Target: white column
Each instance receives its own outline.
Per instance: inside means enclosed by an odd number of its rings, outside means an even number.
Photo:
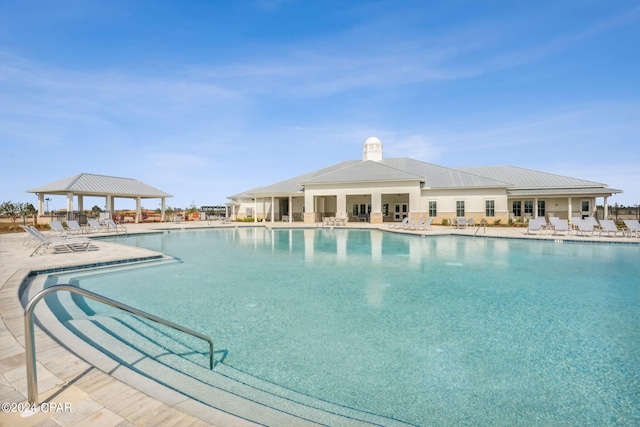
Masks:
[[[538,197],[534,198],[534,213],[533,218],[538,218]]]
[[[275,198],[276,197],[272,196],[271,201],[271,220],[272,224],[274,221],[275,207],[274,209],[275,203]]]
[[[73,198],[73,194],[74,193],[70,192],[66,194],[67,198],[67,213],[69,213],[74,210]]]
[[[603,219],[607,219],[608,215],[608,196],[604,196],[604,206],[603,215],[604,215]]]
[[[77,198],[78,211],[79,211],[82,213],[84,209],[83,204],[83,197],[82,195],[78,195]]]
[[[336,198],[336,214],[341,213],[347,213],[347,209],[346,194],[338,194]]]
[[[165,222],[165,216],[166,202],[166,198],[162,197],[161,200],[161,222]]]
[[[45,203],[45,194],[43,193],[38,193],[38,215],[44,215]]]
[[[293,209],[292,200],[292,196],[289,196],[288,201],[289,207],[288,211],[289,217],[289,221],[290,223],[293,222]]]
[[[113,206],[113,200],[111,195],[108,195],[104,198],[106,199],[105,204],[105,208],[108,213],[109,211],[109,214],[112,214]]]
[[[257,206],[258,206],[257,202],[257,198],[258,197],[254,198],[254,223],[257,223]]]
[[[266,208],[266,198],[263,197],[263,205],[262,203],[263,212],[262,210],[263,216],[263,222],[265,222],[267,221]]]
[[[141,220],[141,197],[137,196],[139,197],[136,197],[136,214],[135,223],[139,223]]]
[[[568,199],[568,219],[570,220],[572,216],[572,199],[570,196]]]

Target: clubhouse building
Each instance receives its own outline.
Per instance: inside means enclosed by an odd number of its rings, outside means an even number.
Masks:
[[[364,142],[362,160],[346,161],[267,186],[255,188],[228,198],[227,215],[233,219],[251,218],[255,221],[303,221],[307,223],[321,222],[324,217],[348,217],[348,221],[366,221],[374,224],[402,221],[405,217],[416,218],[433,217],[434,224],[459,217],[474,218],[477,224],[483,219],[490,223],[523,220],[540,216],[574,217],[595,216],[597,199],[601,198],[606,218],[608,197],[623,191],[607,188],[606,184],[511,166],[485,166],[462,168],[449,168],[409,158],[383,158],[382,141],[372,136]]]

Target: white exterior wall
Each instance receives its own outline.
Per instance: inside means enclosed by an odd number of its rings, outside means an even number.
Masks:
[[[428,213],[429,201],[437,201],[437,214],[435,221],[440,222],[444,219],[451,219],[456,217],[456,201],[465,201],[465,217],[470,218],[474,218],[478,223],[482,219],[486,219],[491,222],[492,219],[498,219],[505,220],[508,218],[509,208],[506,192],[504,188],[487,188],[483,189],[440,189],[436,190],[428,189],[422,191],[421,204],[421,210]],[[486,218],[486,216],[486,200],[494,200],[495,217]]]

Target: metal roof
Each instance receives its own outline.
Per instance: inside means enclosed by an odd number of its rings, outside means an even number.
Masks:
[[[389,166],[381,162],[369,161],[358,161],[343,168],[323,174],[302,182],[303,185],[313,184],[332,183],[360,182],[375,181],[423,180],[422,176]]]
[[[173,196],[160,190],[134,179],[82,173],[26,191],[30,193],[61,194],[73,193],[77,195],[85,195],[100,196],[111,195],[119,197],[133,197],[152,198],[173,197]]]
[[[457,170],[488,177],[494,179],[511,183],[516,188],[533,188],[537,189],[546,188],[561,188],[592,187],[606,187],[606,184],[544,172],[527,169],[508,165],[502,166],[471,167],[463,168]]]

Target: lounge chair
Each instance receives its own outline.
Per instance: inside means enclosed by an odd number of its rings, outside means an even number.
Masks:
[[[466,218],[462,217],[458,217],[456,223],[456,228],[465,228],[467,227],[467,223]]]
[[[78,222],[79,221],[73,220],[68,220],[67,223],[67,228],[70,233],[75,234],[83,234],[90,231],[85,227],[81,227]]]
[[[92,240],[85,238],[75,238],[56,236],[46,236],[33,227],[26,226],[22,228],[33,237],[39,244],[31,254],[30,256],[32,256],[41,250],[44,251],[49,248],[53,248],[55,252],[61,250],[67,252],[73,252],[79,250],[88,251]]]
[[[473,227],[474,225],[474,218],[469,218],[466,222],[466,227]]]
[[[598,230],[601,229],[601,225],[595,217],[590,216],[585,218],[584,219],[584,220],[591,223],[594,229]]]
[[[409,229],[411,229],[415,230],[420,228],[425,221],[425,219],[423,218],[419,218],[419,219],[415,221],[412,225],[406,227]]]
[[[533,218],[535,219],[530,219],[528,223],[527,234],[531,234],[531,232],[535,232],[536,230],[540,235],[542,232],[542,223],[539,218]],[[541,219],[544,221],[544,218]]]
[[[564,219],[561,219],[557,217],[549,217],[551,224],[553,228],[553,234],[556,235],[559,233],[568,233],[570,229],[569,228],[568,220]]]
[[[623,220],[627,228],[629,236],[634,235],[635,237],[639,237],[640,235],[640,221],[631,219],[632,220]]]
[[[60,221],[50,221],[49,225],[52,233],[58,233],[58,234],[63,236],[68,234],[68,230],[64,228],[64,227]]]
[[[417,219],[413,218],[412,219],[408,219],[410,220],[400,228],[404,229],[409,229],[415,226]]]
[[[594,234],[595,230],[593,225],[590,221],[578,218],[573,218],[572,220],[572,224],[576,227],[575,230],[578,234],[583,235],[587,233]]]
[[[424,230],[431,229],[431,224],[433,220],[433,217],[428,217],[430,218],[426,218],[422,225],[418,227],[419,229]]]
[[[126,227],[120,224],[116,224],[112,219],[109,219],[105,220],[106,227],[107,225],[109,232],[113,231],[119,234],[122,233],[126,234]]]
[[[88,228],[90,231],[103,232],[108,232],[109,228],[105,225],[100,223],[98,220],[94,219],[88,219]]]
[[[621,233],[623,237],[624,237],[627,231],[626,229],[618,229],[614,221],[612,220],[601,220],[600,223],[601,228],[600,233],[600,237],[605,231],[610,238],[612,232],[614,237],[618,234],[616,233]]]
[[[393,223],[389,224],[389,228],[401,228],[408,224],[409,220],[409,217],[405,217],[400,223]]]

